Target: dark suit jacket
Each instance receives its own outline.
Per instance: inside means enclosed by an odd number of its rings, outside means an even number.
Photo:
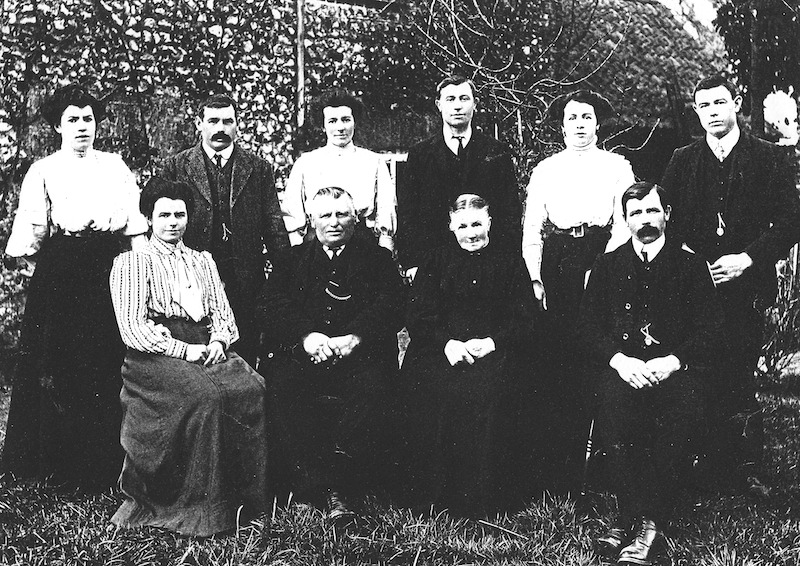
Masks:
[[[644,310],[644,297],[640,290],[640,282],[636,267],[641,261],[636,254],[630,241],[616,250],[599,256],[594,265],[582,300],[578,326],[581,343],[589,355],[591,363],[607,369],[609,360],[618,352],[645,360],[675,354],[688,367],[708,368],[719,355],[722,344],[721,335],[722,313],[708,268],[701,258],[681,248],[677,239],[668,239],[663,249],[650,264],[655,288],[649,310],[650,334],[661,343],[646,345],[641,329]]]
[[[663,177],[662,185],[668,190],[673,211],[670,230],[671,236],[684,242],[696,252],[712,263],[722,255],[745,252],[752,258],[753,264],[738,280],[727,283],[726,292],[742,292],[749,302],[756,298],[768,305],[773,301],[777,290],[775,264],[800,237],[800,205],[789,165],[785,155],[779,147],[743,132],[734,152],[727,159],[734,159],[728,181],[730,202],[726,203],[725,236],[719,239],[716,234],[717,224],[710,225],[699,209],[702,196],[709,188],[701,186],[703,154],[710,151],[704,138],[675,151]]]
[[[332,263],[316,239],[290,249],[286,263],[275,270],[264,287],[258,301],[257,315],[264,334],[266,351],[262,357],[262,368],[267,368],[292,357],[308,366],[307,357],[298,344],[303,337],[312,332],[320,332],[329,336],[352,334],[359,336],[363,340],[351,356],[375,368],[385,366],[396,372],[398,348],[397,333],[403,326],[402,313],[404,302],[403,283],[389,251],[378,246],[370,235],[355,234],[340,255],[338,266],[350,299],[346,301],[330,301],[326,292]],[[339,365],[354,365],[343,360]]]
[[[492,242],[499,247],[516,251],[521,248],[521,206],[513,162],[504,144],[474,129],[458,175],[449,175],[454,156],[445,143],[441,132],[415,145],[409,152],[408,159],[398,178],[398,226],[396,244],[400,262],[406,267],[419,266],[424,253],[447,243],[453,236],[449,229],[449,205],[461,194],[472,192],[489,200],[492,219]]]
[[[253,302],[264,280],[265,249],[273,259],[280,252],[289,248],[289,242],[276,192],[271,166],[263,159],[235,145],[231,189],[231,224],[233,253],[238,259],[235,266],[237,285],[236,294],[241,293],[246,304]],[[160,174],[167,179],[184,182],[194,188],[194,206],[184,239],[185,244],[194,249],[209,250],[211,246],[213,206],[211,190],[205,165],[202,146],[198,144],[167,159]],[[239,303],[239,297],[230,296],[232,304]]]

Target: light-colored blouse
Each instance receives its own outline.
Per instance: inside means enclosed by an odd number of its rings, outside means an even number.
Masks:
[[[286,185],[282,205],[285,223],[292,245],[299,245],[303,240],[307,226],[306,202],[322,188],[339,187],[347,191],[353,198],[359,217],[365,220],[368,227],[378,233],[380,245],[393,250],[393,239],[396,229],[396,188],[386,163],[379,154],[351,144],[344,148],[328,145],[304,154],[295,162]]]
[[[189,313],[175,301],[178,284],[178,261],[181,254],[200,288],[202,295],[202,314],[210,319],[210,341],[220,341],[226,348],[239,338],[238,329],[214,260],[208,251],[199,252],[185,246],[182,241],[175,245],[164,242],[152,236],[142,250],[123,253],[115,258],[110,278],[111,295],[122,339],[127,346],[139,351],[181,358],[185,358],[187,343],[173,338],[168,329],[152,320],[159,316],[190,319]]]
[[[636,181],[631,166],[625,157],[592,146],[585,150],[566,149],[542,161],[533,169],[528,186],[523,233],[522,251],[531,279],[541,281],[542,233],[546,220],[562,230],[586,224],[592,226],[606,226],[611,224],[611,236],[605,251],[612,251],[624,243],[631,237],[623,216],[621,202],[622,193]]]
[[[62,149],[36,162],[31,166],[22,183],[18,207],[6,249],[7,254],[14,257],[31,256],[39,250],[44,240],[56,230],[71,233],[82,232],[93,222],[96,230],[108,230],[128,235],[144,234],[149,227],[146,220],[139,210],[139,198],[140,192],[133,174],[119,155],[90,149],[83,158],[68,149]]]

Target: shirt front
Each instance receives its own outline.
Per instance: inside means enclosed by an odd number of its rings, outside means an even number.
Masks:
[[[634,251],[640,260],[644,261],[644,257],[643,253],[647,253],[647,261],[652,262],[663,248],[666,241],[666,236],[662,233],[660,237],[654,241],[646,244],[632,237],[632,243]]]
[[[161,316],[189,319],[189,315],[179,303],[175,301],[174,292],[178,284],[178,252],[182,255],[201,291],[202,315],[210,320],[210,341],[219,341],[228,347],[239,338],[238,329],[215,264],[209,252],[200,252],[187,247],[181,241],[174,245],[162,241],[152,236],[143,250],[123,253],[115,259],[110,278],[111,293],[120,333],[124,343],[135,350],[181,358],[185,357],[187,343],[174,339],[164,326],[156,324],[153,319]]]
[[[737,124],[734,126],[730,132],[721,138],[717,138],[710,134],[706,133],[706,142],[716,157],[718,150],[717,148],[721,146],[723,160],[729,155],[739,140],[741,135],[741,132]]]
[[[215,150],[203,142],[201,146],[208,157],[213,164],[217,165],[216,155],[221,155],[221,160],[218,166],[221,168],[225,166],[231,157],[234,149],[234,144],[232,143],[224,149],[220,151]]]
[[[472,136],[472,126],[470,125],[465,132],[458,134],[453,134],[449,127],[445,123],[443,126],[443,135],[445,143],[450,150],[454,155],[458,155],[459,137],[461,137],[461,143],[463,148],[466,148]]]

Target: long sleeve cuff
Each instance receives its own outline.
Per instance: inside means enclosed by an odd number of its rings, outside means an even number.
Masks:
[[[169,339],[166,348],[165,355],[181,359],[185,359],[188,344],[182,341],[174,339]]]

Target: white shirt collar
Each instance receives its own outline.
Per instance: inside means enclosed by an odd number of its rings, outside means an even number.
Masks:
[[[345,243],[337,248],[331,248],[326,245],[322,246],[327,256],[331,259],[333,258],[334,254],[340,255],[347,245]]]
[[[642,251],[647,253],[648,262],[652,262],[664,247],[666,239],[663,233],[659,238],[651,243],[645,244],[633,237],[632,242],[634,250],[639,259],[643,261]]]
[[[717,138],[710,134],[706,133],[706,141],[710,149],[714,152],[717,146],[721,145],[724,151],[723,155],[727,157],[733,149],[740,139],[741,133],[740,129],[737,124],[735,124],[731,131],[721,138]]]
[[[457,154],[458,142],[450,128],[447,124],[443,124],[443,135],[445,143],[450,150],[455,154]],[[467,147],[468,144],[472,136],[473,132],[471,123],[466,130],[458,135],[463,138],[462,143],[463,147]]]
[[[338,156],[355,153],[356,147],[352,141],[342,148],[330,142],[325,145],[326,150]]]
[[[214,156],[218,154],[222,156],[222,165],[224,166],[230,158],[233,152],[234,148],[234,144],[232,143],[227,147],[221,151],[216,151],[205,143],[205,140],[202,145],[204,151],[211,161],[214,162]]]

